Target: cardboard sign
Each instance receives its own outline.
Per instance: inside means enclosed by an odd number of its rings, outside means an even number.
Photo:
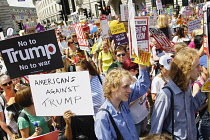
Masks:
[[[196,29],[200,29],[201,27],[201,19],[198,19],[188,22],[188,33],[192,33],[192,31]]]
[[[113,26],[110,26],[111,33],[112,35],[121,33],[126,32],[125,28],[123,23],[119,23],[121,24],[117,24]]]
[[[122,33],[112,35],[114,40],[115,45],[118,46],[130,43],[128,42],[128,38],[126,32]]]
[[[129,14],[128,11],[128,5],[126,4],[122,4],[120,5],[121,17],[121,21],[128,21]]]
[[[146,52],[149,52],[149,33],[148,29],[149,31],[148,24],[148,17],[135,17],[135,25],[136,35],[137,47]]]
[[[110,31],[108,23],[106,16],[107,15],[100,15],[100,24],[102,31],[102,38],[108,38],[109,36],[109,29]]]
[[[150,61],[151,53],[147,52],[142,52],[142,54],[138,57],[136,57],[135,55],[131,56],[135,59],[134,60],[133,62],[139,64],[149,66],[150,65]]]
[[[201,91],[204,92],[210,92],[210,78],[208,78],[206,82],[202,85]]]
[[[149,31],[152,36],[153,38],[154,36],[154,38],[157,42],[159,46],[161,46],[162,49],[166,51],[173,52],[174,52],[173,46],[170,41],[160,29],[156,28],[149,28]]]
[[[28,35],[23,36],[0,41],[0,51],[1,53],[9,74],[11,78],[21,77],[21,76],[39,73],[57,69],[63,67],[63,63],[61,57],[61,53],[59,49],[57,41],[54,30],[50,30],[48,31],[42,32],[34,34]]]
[[[59,130],[55,131],[45,134],[35,137],[33,137],[25,139],[26,140],[58,140],[58,137],[59,131],[57,131]]]
[[[62,116],[65,111],[70,109],[76,115],[93,115],[93,105],[90,84],[89,72],[85,71],[81,72],[76,72],[58,73],[54,74],[34,75],[30,75],[29,78],[32,91],[32,94],[36,112],[37,116]]]
[[[88,48],[88,41],[87,41],[85,36],[84,33],[82,25],[82,23],[76,23],[78,24],[74,24],[74,28],[76,33],[79,45],[81,49],[84,48],[82,49]]]

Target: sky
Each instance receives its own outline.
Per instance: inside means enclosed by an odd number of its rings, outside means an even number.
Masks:
[[[33,7],[34,8],[35,7],[32,1],[33,0],[27,0],[19,2],[17,1],[19,0],[7,0],[7,1],[10,6],[23,7]]]

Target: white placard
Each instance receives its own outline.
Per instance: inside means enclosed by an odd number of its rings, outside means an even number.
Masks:
[[[102,31],[102,38],[104,38],[104,39],[109,37],[109,31],[110,31],[108,23],[106,16],[107,15],[100,15],[100,24]]]
[[[129,14],[128,11],[128,5],[126,4],[122,4],[120,5],[121,17],[121,21],[128,21]]]
[[[159,10],[163,8],[162,5],[162,1],[160,0],[156,0],[157,10]]]
[[[75,12],[71,14],[72,18],[72,20],[73,24],[78,23],[80,22],[79,15],[77,12]]]
[[[188,22],[188,33],[192,33],[192,31],[196,29],[200,29],[201,27],[201,19],[198,19]]]
[[[30,84],[32,92],[33,99],[37,116],[62,116],[65,111],[70,109],[76,115],[92,115],[94,114],[93,107],[90,85],[89,73],[86,71],[82,71],[84,72],[75,72],[59,73],[51,74],[35,75],[31,75],[29,76]]]

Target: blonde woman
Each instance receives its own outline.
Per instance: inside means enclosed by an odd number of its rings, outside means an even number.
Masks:
[[[114,59],[114,55],[113,53],[110,49],[109,43],[106,42],[108,41],[103,41],[102,44],[102,50],[99,54],[98,56],[98,60],[99,72],[102,74],[106,74],[110,65],[114,62],[115,58]]]
[[[172,35],[171,30],[169,26],[169,22],[168,24],[169,18],[168,19],[167,15],[162,14],[158,16],[158,23],[157,28],[159,28],[166,36],[166,38],[167,36],[169,40],[172,40]]]
[[[191,81],[195,81],[199,75],[200,69],[199,61],[199,57],[196,51],[191,48],[185,47],[178,52],[175,56],[173,60],[171,65],[171,69],[169,73],[169,78],[170,78],[169,82],[165,86],[165,88],[162,88],[159,95],[157,96],[153,110],[153,113],[151,119],[151,128],[150,133],[152,134],[157,133],[161,133],[166,132],[175,134],[176,139],[187,140],[197,140],[197,136],[195,119],[194,112],[199,109],[204,104],[207,96],[200,91],[193,97],[191,91],[190,87]],[[170,102],[174,100],[173,104]],[[172,128],[172,124],[175,126]],[[172,121],[172,117],[174,117],[173,119]]]

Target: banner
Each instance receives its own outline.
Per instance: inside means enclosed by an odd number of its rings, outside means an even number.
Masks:
[[[135,25],[136,35],[137,47],[144,51],[145,52],[149,52],[149,32],[148,21],[148,17],[135,17]]]
[[[160,47],[164,50],[170,52],[174,52],[173,46],[171,42],[170,41],[160,29],[156,28],[149,28],[149,31],[152,36],[157,42]]]
[[[128,21],[129,14],[128,11],[128,5],[126,4],[121,4],[120,7],[121,17],[121,21]]]
[[[188,22],[188,33],[192,33],[193,30],[197,29],[201,29],[201,19],[198,19]]]
[[[11,79],[27,75],[39,73],[57,69],[63,67],[63,63],[61,58],[61,54],[57,41],[54,30],[51,30],[47,31],[23,36],[0,41],[0,51],[1,53]]]
[[[159,10],[163,8],[162,3],[162,1],[160,0],[156,0],[157,10]]]
[[[102,31],[102,38],[108,38],[109,36],[109,31],[110,31],[108,23],[106,16],[107,15],[100,15],[100,24]]]
[[[83,71],[81,72],[77,72],[57,73],[53,74],[35,75],[30,75],[29,77],[32,94],[35,108],[37,117],[38,116],[62,116],[64,112],[70,109],[76,115],[94,115],[92,97],[91,93],[90,84],[89,72],[87,71]]]
[[[74,23],[74,28],[76,33],[78,42],[79,44],[80,49],[84,49],[82,50],[88,49],[88,41],[87,41],[85,36],[84,33],[82,25],[82,23],[76,23],[75,25]]]
[[[55,131],[45,134],[35,137],[27,138],[24,140],[58,140],[58,136],[59,132],[58,130],[56,131]]]

